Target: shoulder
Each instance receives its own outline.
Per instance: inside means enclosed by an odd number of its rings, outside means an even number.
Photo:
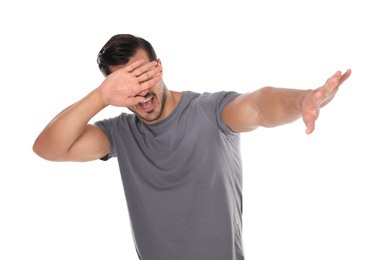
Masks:
[[[232,91],[219,91],[215,92],[206,92],[202,93],[199,97],[199,99],[205,103],[212,104],[219,106],[219,107],[227,105],[232,100],[240,95],[238,92]]]
[[[118,127],[118,125],[135,123],[135,119],[136,119],[135,115],[131,113],[124,113],[124,112],[116,116],[103,119],[99,120],[98,120],[93,124],[101,128],[113,128]]]

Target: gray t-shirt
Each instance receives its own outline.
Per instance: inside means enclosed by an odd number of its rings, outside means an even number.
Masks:
[[[239,95],[235,92],[197,93],[185,91],[173,113],[163,121],[153,124],[144,124],[136,115],[123,113],[117,117],[94,123],[106,133],[110,141],[111,151],[107,158],[117,157],[119,165],[132,227],[134,241],[140,259],[145,260],[243,260],[242,233],[242,171],[239,139],[239,134],[231,131],[222,121],[222,111],[226,104]]]

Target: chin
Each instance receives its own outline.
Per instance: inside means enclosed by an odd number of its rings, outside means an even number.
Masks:
[[[147,123],[154,123],[154,121],[156,121],[160,118],[161,114],[162,113],[158,113],[151,111],[151,112],[144,115],[142,115],[138,113],[135,114],[141,119]]]

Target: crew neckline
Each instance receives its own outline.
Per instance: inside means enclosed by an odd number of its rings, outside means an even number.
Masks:
[[[168,125],[173,121],[173,120],[180,112],[182,106],[185,102],[186,97],[187,99],[188,93],[193,93],[190,91],[180,91],[181,95],[179,100],[173,111],[171,112],[169,116],[162,120],[153,124],[147,124],[143,122],[143,121],[139,119],[144,127],[148,128],[150,130],[155,133],[159,133],[169,126]]]

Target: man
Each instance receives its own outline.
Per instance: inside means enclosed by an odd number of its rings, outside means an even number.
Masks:
[[[33,149],[42,158],[53,161],[74,161],[107,160],[112,157],[117,157],[127,201],[136,249],[141,260],[244,260],[242,241],[242,173],[239,142],[240,133],[250,131],[260,127],[273,127],[293,122],[302,117],[308,134],[313,132],[320,109],[333,99],[339,87],[352,73],[348,69],[343,75],[339,70],[328,79],[324,85],[314,90],[302,90],[265,87],[251,93],[242,94],[232,91],[200,94],[188,91],[178,92],[169,90],[162,79],[162,65],[150,43],[142,38],[126,34],[114,35],[103,47],[98,55],[98,65],[105,77],[101,85],[77,102],[60,112],[45,128],[36,139]],[[115,117],[89,124],[93,116],[109,105],[129,108],[133,113],[123,113]]]

